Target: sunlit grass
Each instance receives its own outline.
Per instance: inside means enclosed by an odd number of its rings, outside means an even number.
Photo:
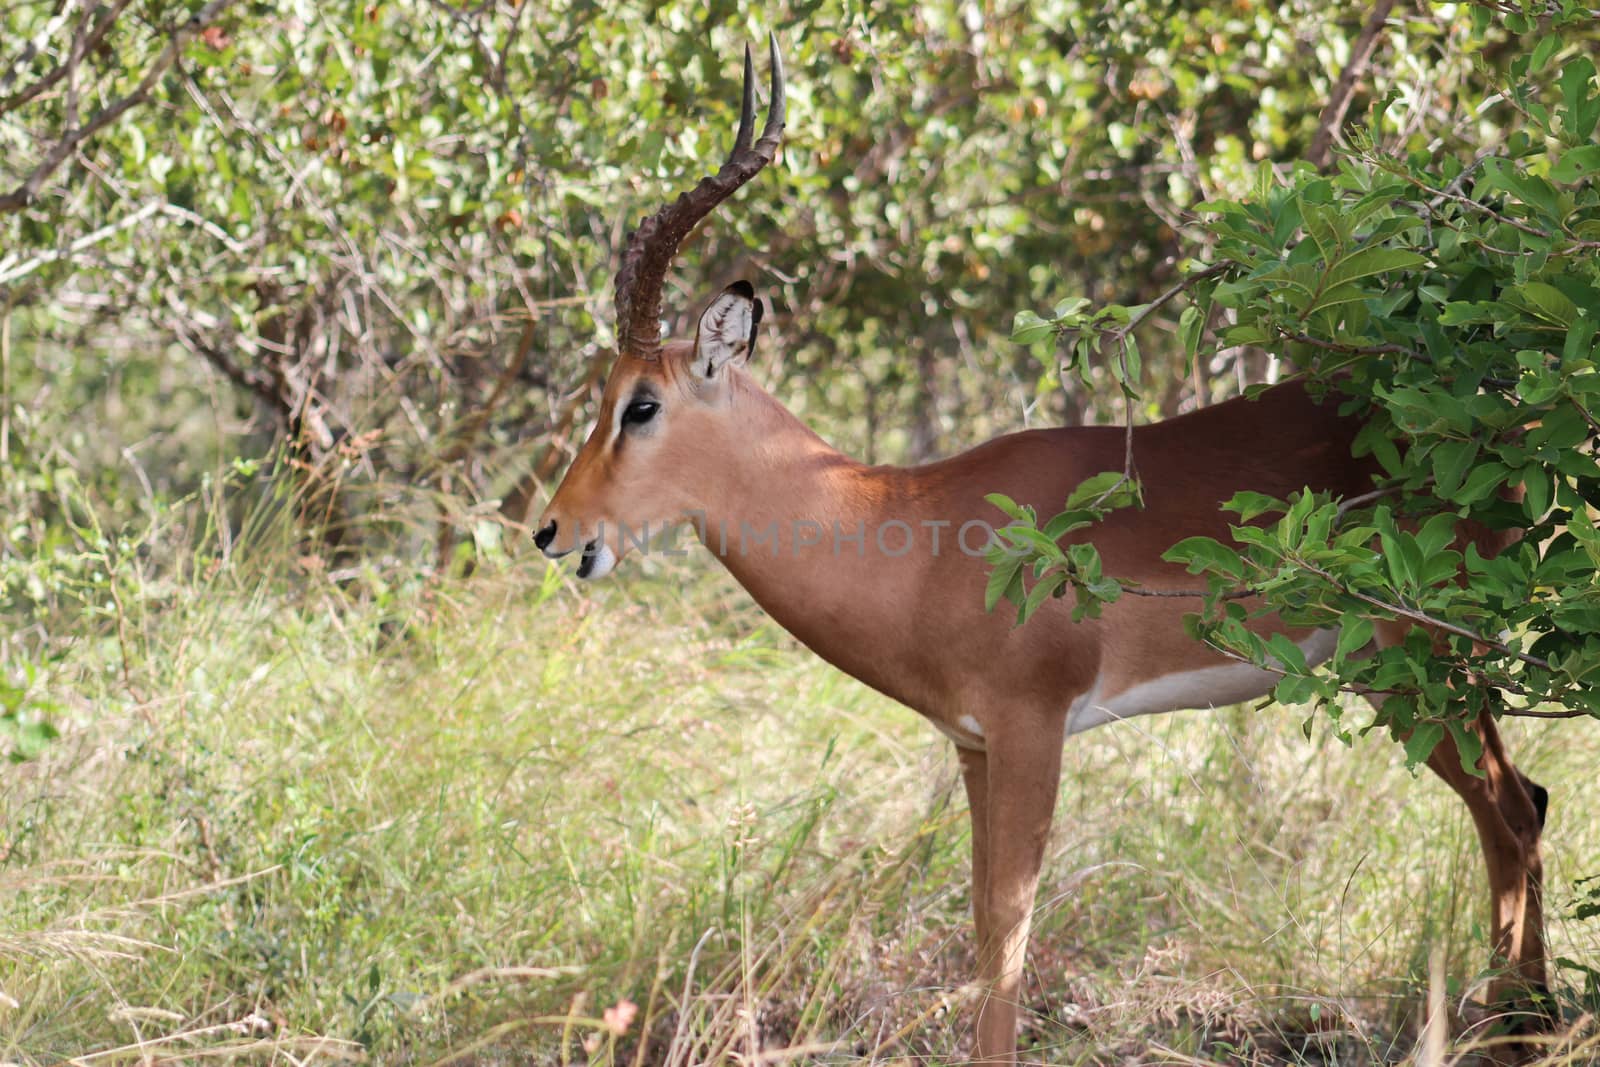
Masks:
[[[948,745],[910,713],[846,679],[791,644],[703,559],[675,570],[577,589],[560,572],[525,563],[454,584],[367,582],[359,599],[329,583],[288,597],[267,581],[224,574],[162,594],[160,609],[139,614],[129,668],[117,640],[80,643],[50,677],[64,734],[39,762],[9,768],[0,804],[0,1062],[188,1062],[204,1054],[275,1063],[703,1063],[736,1059],[959,1060],[967,1049],[969,944],[966,807]],[[1387,742],[1307,744],[1296,712],[1239,710],[1141,720],[1073,739],[1036,926],[1026,1043],[1045,1062],[1381,1062],[1410,1054],[1431,951],[1443,949],[1453,1005],[1475,989],[1487,960],[1480,861],[1465,810],[1431,777],[1412,780]],[[1554,954],[1594,961],[1596,929],[1560,918],[1574,878],[1594,871],[1600,828],[1584,800],[1600,741],[1583,723],[1510,727],[1522,763],[1554,796],[1546,851]]]

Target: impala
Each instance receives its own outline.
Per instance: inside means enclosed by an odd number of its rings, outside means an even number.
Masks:
[[[1120,428],[1066,428],[1010,433],[949,459],[913,468],[861,465],[828,445],[761,388],[746,370],[762,310],[749,283],[735,283],[709,301],[693,340],[661,342],[660,305],[664,277],[689,231],[774,158],[786,120],[783,71],[774,38],[768,119],[756,140],[753,65],[746,49],[742,116],[733,149],[721,169],[642,222],[628,242],[616,280],[618,354],[604,389],[594,428],[536,526],[535,543],[549,557],[578,553],[578,577],[595,580],[613,571],[643,531],[694,520],[702,539],[767,613],[823,659],[923,715],[955,744],[971,812],[972,901],[979,986],[975,1059],[1008,1062],[1014,1058],[1021,985],[1033,903],[1057,799],[1062,748],[1068,735],[1133,716],[1232,704],[1268,694],[1275,676],[1229,659],[1185,634],[1183,599],[1123,597],[1095,619],[1072,623],[1068,601],[1049,601],[1025,627],[983,609],[987,567],[970,526],[1007,521],[984,497],[997,491],[1051,514],[1081,480],[1124,464]],[[1244,488],[1285,497],[1305,486],[1348,497],[1372,490],[1374,467],[1350,454],[1358,424],[1291,383],[1135,430],[1133,446],[1146,505],[1115,512],[1092,532],[1108,573],[1153,588],[1185,585],[1183,569],[1162,560],[1162,551],[1188,535],[1230,538],[1220,503]],[[1484,744],[1480,777],[1465,773],[1448,738],[1427,761],[1469,807],[1488,865],[1494,951],[1501,966],[1490,996],[1544,987],[1539,842],[1546,796],[1509,761],[1491,717],[1476,723]],[[1295,630],[1268,616],[1259,626],[1286,633],[1316,662],[1332,653],[1334,632]],[[1380,623],[1380,642],[1400,641],[1403,628]]]

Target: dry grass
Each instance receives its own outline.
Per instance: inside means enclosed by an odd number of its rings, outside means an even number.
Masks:
[[[285,597],[271,581],[231,576],[153,592],[136,614],[129,670],[116,640],[82,640],[48,678],[66,729],[40,762],[10,768],[0,803],[0,1062],[464,1064],[957,1061],[968,1047],[966,812],[949,747],[912,715],[825,668],[777,632],[703,559],[684,568],[579,591],[541,565],[513,566],[457,586],[367,581],[359,599],[330,585]],[[1057,828],[1039,904],[1029,992],[1029,1055],[1048,1063],[1377,1063],[1412,1057],[1433,953],[1449,978],[1435,989],[1456,1017],[1485,978],[1481,872],[1466,812],[1432,779],[1411,779],[1387,742],[1307,744],[1295,712],[1236,710],[1125,723],[1071,741]],[[1553,795],[1546,859],[1555,953],[1593,962],[1600,930],[1560,917],[1600,850],[1600,824],[1586,800],[1600,739],[1582,722],[1511,727],[1523,764]],[[1550,1049],[1552,1065],[1600,1059],[1600,1039],[1562,971],[1572,1031]],[[1442,1062],[1471,1059],[1455,1039]]]

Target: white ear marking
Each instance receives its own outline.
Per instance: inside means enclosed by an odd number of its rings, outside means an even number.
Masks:
[[[755,320],[753,291],[747,283],[735,283],[713,300],[701,316],[694,349],[693,368],[698,376],[709,379],[725,364],[748,356],[753,337]]]

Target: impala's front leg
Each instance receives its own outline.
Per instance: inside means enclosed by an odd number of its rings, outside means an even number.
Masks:
[[[958,747],[957,754],[969,803],[971,827],[971,875],[975,954],[981,969],[989,949],[989,926],[987,905],[988,835],[988,760],[984,751]]]
[[[985,758],[987,777],[984,801],[986,825],[981,839],[986,860],[981,906],[979,976],[985,990],[979,1010],[975,1058],[978,1062],[1007,1063],[1014,1061],[1019,1003],[1033,906],[1057,796],[1065,720],[1059,715],[1026,713],[997,724],[990,731]]]

